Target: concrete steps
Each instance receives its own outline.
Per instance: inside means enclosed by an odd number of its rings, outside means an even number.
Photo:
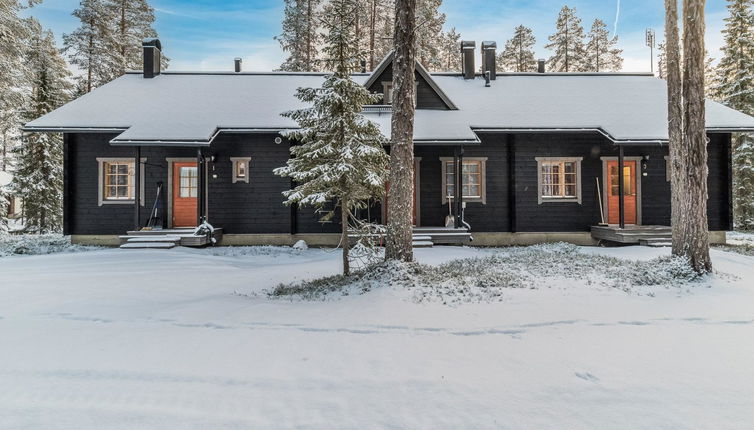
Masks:
[[[127,249],[146,249],[150,248],[155,249],[170,249],[179,245],[181,241],[181,237],[177,236],[152,234],[152,235],[120,236],[121,242],[120,248]]]

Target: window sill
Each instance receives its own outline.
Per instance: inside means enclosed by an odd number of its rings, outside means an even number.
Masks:
[[[129,199],[131,200],[103,200],[100,204],[100,206],[107,205],[133,205],[134,203],[134,199]],[[144,202],[142,201],[140,206],[144,206]]]
[[[576,203],[581,204],[581,200],[579,198],[575,197],[560,198],[556,197],[540,197],[539,202],[539,204],[546,203]]]
[[[463,203],[477,203],[486,204],[486,199],[477,197],[471,198],[464,197],[462,200]],[[442,202],[443,205],[446,205],[450,199],[443,199]],[[452,199],[454,205],[454,200],[456,199]]]

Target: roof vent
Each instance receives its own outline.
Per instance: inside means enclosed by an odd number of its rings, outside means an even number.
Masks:
[[[538,73],[545,73],[545,59],[539,59],[538,62]]]
[[[143,74],[144,78],[153,78],[158,75],[160,75],[161,61],[161,44],[158,38],[149,38],[144,40],[142,44],[143,48]]]
[[[238,58],[238,57],[234,59],[234,69],[236,73],[240,73],[242,70],[242,58]]]
[[[482,65],[482,74],[489,74],[489,80],[496,80],[496,42],[492,41],[484,41],[481,43]]]
[[[475,73],[475,66],[474,51],[476,46],[475,41],[462,41],[461,44],[462,61],[463,73],[464,79],[474,79]]]

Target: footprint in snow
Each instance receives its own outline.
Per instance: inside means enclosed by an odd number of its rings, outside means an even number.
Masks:
[[[588,372],[574,372],[575,376],[586,381],[593,382],[598,382],[599,378],[592,374]]]

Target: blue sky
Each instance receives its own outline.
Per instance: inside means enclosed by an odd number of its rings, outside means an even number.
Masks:
[[[273,36],[279,34],[283,8],[283,0],[151,0],[157,15],[156,29],[160,35],[165,53],[172,59],[171,70],[231,70],[234,56],[244,58],[244,70],[271,70],[280,64],[284,56]],[[619,9],[617,32],[625,58],[624,71],[649,71],[649,51],[644,45],[644,30],[648,27],[655,28],[659,41],[662,37],[664,14],[663,0],[570,0],[565,3],[561,0],[445,0],[441,9],[447,16],[446,28],[455,26],[465,40],[496,40],[501,47],[516,25],[522,24],[533,28],[537,39],[536,55],[541,58],[551,55],[543,46],[552,30],[559,10],[564,3],[576,8],[586,30],[595,18],[601,18],[613,29],[616,23],[616,13]],[[46,0],[26,13],[36,16],[60,41],[62,34],[73,31],[79,23],[70,13],[78,6],[78,0]],[[720,32],[726,12],[724,0],[707,0],[707,45],[712,57],[719,57],[719,48],[722,43]]]

